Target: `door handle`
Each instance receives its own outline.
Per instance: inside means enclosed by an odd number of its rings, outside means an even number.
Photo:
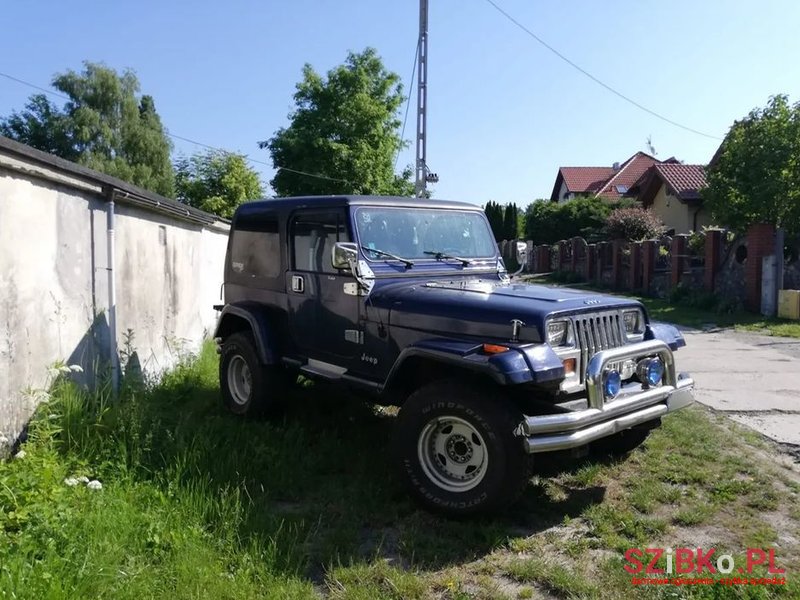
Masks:
[[[292,291],[296,293],[304,293],[304,280],[303,276],[299,275],[292,275],[291,285]]]

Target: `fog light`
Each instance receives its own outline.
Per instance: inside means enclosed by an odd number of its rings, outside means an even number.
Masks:
[[[608,399],[613,399],[619,394],[621,387],[621,377],[618,371],[614,370],[611,370],[605,373],[603,385],[604,396]]]
[[[661,383],[664,373],[664,366],[662,361],[658,358],[654,358],[641,360],[637,366],[637,374],[641,382],[651,387],[655,387]]]

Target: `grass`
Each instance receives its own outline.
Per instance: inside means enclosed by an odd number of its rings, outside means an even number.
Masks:
[[[772,318],[739,310],[730,311],[723,307],[719,310],[714,310],[714,305],[723,305],[714,297],[703,293],[694,295],[686,292],[676,294],[673,301],[636,295],[621,291],[613,291],[608,288],[591,285],[565,277],[551,276],[543,278],[537,277],[534,282],[550,285],[562,285],[589,289],[633,297],[642,302],[653,320],[667,322],[701,329],[710,325],[722,328],[733,328],[738,331],[744,331],[760,333],[767,335],[795,338],[800,338],[800,321]]]
[[[666,300],[642,297],[637,297],[647,307],[652,319],[698,328],[713,324],[718,327],[732,327],[739,331],[747,331],[761,333],[773,336],[800,338],[800,321],[795,321],[766,317],[748,312],[721,313],[690,306],[685,306],[678,303],[671,303]]]
[[[394,418],[335,390],[306,387],[293,391],[286,416],[280,421],[243,421],[221,410],[213,348],[206,346],[198,357],[185,360],[157,384],[130,387],[116,403],[102,390],[92,395],[63,380],[56,382],[31,424],[24,457],[0,463],[0,598],[316,598],[354,599],[365,598],[623,598],[631,595],[630,577],[622,568],[622,554],[627,547],[715,546],[741,556],[747,544],[778,545],[779,564],[787,568],[789,587],[737,589],[739,597],[798,597],[800,590],[794,577],[800,567],[800,501],[800,475],[773,464],[767,443],[752,444],[739,428],[698,408],[676,413],[626,460],[543,456],[520,504],[504,515],[467,522],[445,520],[415,509],[393,476],[389,457],[383,452]],[[65,478],[84,476],[101,481],[102,489],[65,485]],[[708,589],[686,587],[679,597],[708,598]],[[672,589],[635,590],[656,599]]]

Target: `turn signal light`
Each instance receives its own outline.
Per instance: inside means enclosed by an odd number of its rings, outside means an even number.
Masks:
[[[483,344],[483,351],[488,354],[496,354],[504,352],[510,349],[504,346],[491,344]]]
[[[571,375],[575,373],[576,369],[577,362],[575,358],[568,358],[563,361],[563,365],[565,373],[565,375]]]

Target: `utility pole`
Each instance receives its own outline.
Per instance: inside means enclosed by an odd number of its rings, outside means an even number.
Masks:
[[[438,175],[429,172],[426,161],[426,141],[427,127],[426,123],[427,111],[427,88],[428,28],[428,0],[420,0],[420,14],[418,48],[418,66],[417,128],[416,151],[416,169],[415,192],[417,197],[424,197],[426,193],[426,185],[429,181],[433,183],[438,182]]]

